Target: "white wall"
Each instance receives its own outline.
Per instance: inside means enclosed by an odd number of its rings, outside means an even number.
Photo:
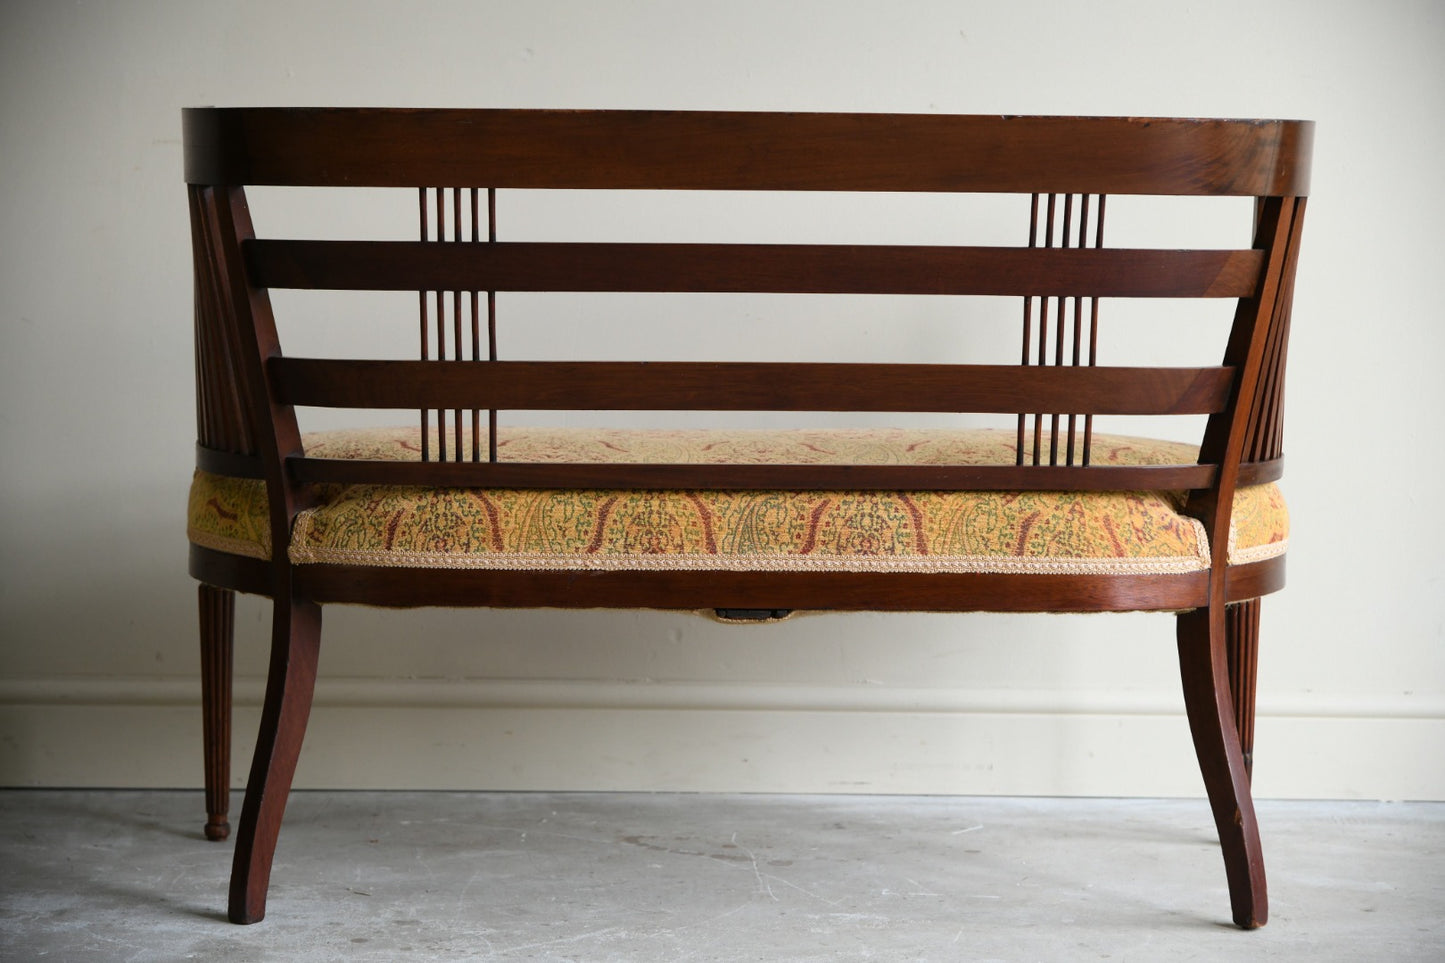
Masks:
[[[9,2],[0,7],[0,732],[0,785],[198,785],[200,775],[193,587],[185,573],[184,502],[194,443],[188,236],[180,171],[179,108],[200,104],[644,107],[1307,117],[1318,121],[1314,190],[1298,283],[1289,391],[1286,483],[1294,518],[1288,589],[1265,604],[1256,787],[1261,796],[1445,798],[1445,626],[1439,601],[1441,524],[1430,486],[1445,474],[1445,448],[1427,442],[1444,404],[1437,278],[1441,257],[1445,8],[1435,0],[1216,0],[1212,3],[1098,2],[561,2]],[[1193,795],[1201,791],[1181,713],[1168,617],[817,616],[770,628],[737,628],[665,613],[329,611],[316,715],[298,776],[299,785]],[[237,777],[245,772],[265,657],[267,605],[245,598],[238,607]]]

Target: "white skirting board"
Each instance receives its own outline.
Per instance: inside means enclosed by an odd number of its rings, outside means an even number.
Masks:
[[[1174,694],[1119,691],[1048,691],[625,683],[457,682],[402,680],[322,680],[296,779],[297,788],[955,794],[1171,797],[1203,794],[1180,701]],[[0,786],[190,788],[201,783],[198,682],[179,679],[56,678],[0,681]],[[1305,694],[1262,699],[1257,723],[1255,793],[1270,798],[1445,800],[1445,706],[1425,700],[1341,701]],[[237,684],[232,785],[243,786],[259,714],[261,680],[243,679]]]

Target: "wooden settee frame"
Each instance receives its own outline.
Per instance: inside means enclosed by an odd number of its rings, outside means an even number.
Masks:
[[[1283,586],[1284,556],[1231,565],[1227,548],[1235,491],[1279,478],[1282,465],[1281,409],[1291,296],[1308,184],[1312,126],[1308,122],[705,112],[197,108],[183,115],[195,272],[199,468],[220,476],[265,479],[271,557],[258,559],[193,543],[189,571],[199,582],[209,837],[227,836],[233,593],[249,592],[273,599],[273,646],[263,717],[237,836],[229,917],[247,923],[263,917],[271,861],[313,693],[323,605],[651,607],[673,609],[1078,612],[1141,610],[1174,612],[1187,715],[1222,846],[1235,923],[1254,928],[1267,920],[1265,877],[1250,790],[1259,598]],[[317,486],[357,483],[478,488],[1187,491],[1186,513],[1201,521],[1210,542],[1208,564],[1192,572],[1101,574],[976,572],[499,570],[293,563],[287,552],[295,518],[315,503]],[[1021,365],[524,361],[497,358],[495,293],[506,290],[872,293],[1018,296],[1025,302]],[[1028,246],[508,243],[495,237],[495,192],[519,188],[1018,193],[1032,198]],[[496,412],[512,409],[643,409],[1017,413],[1019,426],[1016,464],[987,466],[522,464],[496,457]],[[268,294],[271,287],[421,291],[422,359],[379,362],[283,356]],[[1238,303],[1219,365],[1199,368],[1108,367],[1078,352],[1102,297],[1231,298]],[[259,239],[253,229],[245,189],[249,185],[396,187],[418,191],[422,240],[367,242]],[[1116,250],[1083,233],[1089,207],[1118,194],[1254,197],[1253,242],[1237,250]],[[452,447],[411,462],[308,458],[294,411],[300,405],[429,411]],[[1088,463],[1094,415],[1207,414],[1197,463],[1123,467]],[[465,362],[427,355],[428,303],[433,292],[457,292],[451,304],[470,302],[474,353]],[[470,231],[445,235],[443,195],[457,211],[471,204]],[[1073,325],[1074,354],[1048,357],[1044,343]]]

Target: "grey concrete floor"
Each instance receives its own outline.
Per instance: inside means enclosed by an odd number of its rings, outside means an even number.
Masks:
[[[357,960],[1254,960],[1445,961],[1445,804],[1260,803],[1273,920],[1255,933],[1229,927],[1223,868],[1203,801],[673,795],[302,792],[292,795],[273,873],[267,920],[246,928],[223,919],[231,845],[203,841],[197,792],[0,791],[0,960],[268,961]]]

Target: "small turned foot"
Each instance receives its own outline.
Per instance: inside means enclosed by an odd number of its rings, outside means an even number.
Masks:
[[[225,841],[230,835],[230,823],[224,818],[211,818],[206,824],[204,830],[206,838],[211,841]]]

